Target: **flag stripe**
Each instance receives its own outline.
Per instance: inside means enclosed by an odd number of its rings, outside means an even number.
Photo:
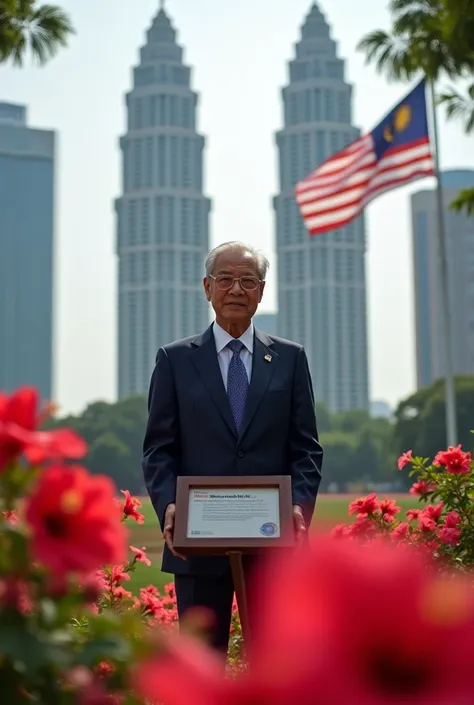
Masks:
[[[356,200],[351,204],[347,204],[343,207],[338,208],[321,215],[309,216],[305,218],[305,223],[307,228],[311,234],[322,234],[331,230],[340,228],[347,224],[360,214],[366,205],[378,196],[387,191],[406,184],[408,179],[405,175],[400,177],[396,177],[374,189],[372,192],[368,192],[366,198]],[[435,174],[431,159],[424,165],[420,166],[412,171],[410,175],[410,182],[420,178]]]
[[[336,192],[339,193],[348,189],[355,185],[365,182],[374,175],[400,165],[404,165],[407,161],[421,159],[432,154],[428,144],[425,140],[425,143],[414,147],[410,146],[403,151],[398,150],[392,153],[388,153],[377,163],[373,148],[370,157],[370,161],[366,158],[359,160],[355,163],[347,180],[339,179],[336,180],[336,188],[331,188],[321,183],[319,178],[312,179],[311,185],[304,191],[297,193],[297,199],[298,203],[303,204],[307,202],[312,202]],[[317,188],[321,186],[325,186],[322,188]]]
[[[435,174],[434,165],[428,136],[386,151],[378,161],[373,138],[371,133],[356,140],[342,151],[326,161],[296,187],[296,199],[306,226],[310,234],[318,234],[342,227],[359,215],[368,203],[384,192],[419,178]]]
[[[325,213],[353,202],[358,202],[365,194],[377,189],[379,184],[383,185],[392,180],[394,170],[399,175],[405,178],[410,178],[412,172],[419,170],[432,169],[432,158],[430,153],[425,153],[407,162],[394,165],[390,164],[381,169],[382,161],[373,169],[371,174],[367,176],[365,172],[358,174],[355,180],[338,191],[336,195],[332,196],[326,193],[318,193],[316,203],[314,198],[304,203],[300,203],[300,209],[303,216],[307,216],[316,213]]]

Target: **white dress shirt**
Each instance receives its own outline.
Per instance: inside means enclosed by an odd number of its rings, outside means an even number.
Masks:
[[[218,359],[219,364],[225,388],[227,389],[227,380],[229,365],[233,354],[230,348],[226,347],[228,343],[235,339],[214,321],[213,327],[213,331]],[[240,353],[240,357],[246,370],[249,382],[250,384],[252,365],[252,361],[254,338],[254,328],[252,322],[248,329],[238,339],[243,343],[244,347]]]

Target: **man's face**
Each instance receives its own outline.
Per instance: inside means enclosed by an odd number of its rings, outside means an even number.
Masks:
[[[262,298],[265,282],[260,281],[256,259],[248,252],[229,249],[220,253],[216,259],[211,277],[205,277],[203,282],[206,296],[211,303],[216,314],[216,320],[221,321],[225,324],[249,322],[255,313]],[[241,282],[232,280],[235,278],[242,278]]]

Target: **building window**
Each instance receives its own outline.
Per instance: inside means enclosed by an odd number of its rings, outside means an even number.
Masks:
[[[325,159],[326,150],[325,149],[325,133],[322,131],[316,131],[316,161],[319,166]]]
[[[339,121],[344,123],[346,122],[350,122],[350,117],[348,107],[348,102],[346,93],[339,93],[338,98],[338,110],[339,114],[338,117]]]
[[[175,96],[170,96],[170,126],[178,126],[178,98]]]
[[[325,120],[331,121],[335,119],[334,110],[334,93],[330,90],[324,90],[325,98]]]
[[[291,182],[292,186],[296,185],[298,178],[298,145],[297,138],[294,134],[290,138],[290,150],[291,178]]]
[[[181,202],[181,235],[180,242],[185,244],[189,244],[191,240],[190,235],[190,214],[189,199],[183,198]]]
[[[153,138],[150,137],[146,139],[145,149],[146,167],[146,186],[150,189],[153,185]]]
[[[314,165],[313,162],[311,146],[311,137],[309,133],[305,133],[303,136],[303,168],[306,176],[310,174]]]
[[[142,185],[143,164],[142,157],[142,140],[136,139],[138,140],[134,140],[134,173],[133,188],[139,189]]]
[[[336,60],[337,61],[331,61],[327,63],[327,76],[330,78],[340,79],[343,78],[341,68],[340,62]]]
[[[339,151],[339,134],[336,132],[331,132],[330,137],[330,144],[331,156]]]
[[[190,114],[191,114],[190,107],[190,102],[189,98],[182,98],[182,125],[185,129],[191,127],[191,123]]]
[[[150,233],[149,202],[149,198],[145,198],[141,200],[141,243],[146,244],[150,242]]]
[[[304,95],[304,121],[308,123],[312,121],[312,115],[311,94],[311,90],[305,90]]]
[[[149,265],[150,259],[148,251],[140,253],[141,259],[141,279],[140,284],[147,284],[149,280],[150,274],[150,263]]]
[[[170,196],[167,197],[168,213],[168,230],[166,234],[166,242],[170,243],[174,243],[176,238],[176,228],[175,205],[176,201],[175,197]]]
[[[137,216],[137,200],[130,200],[128,204],[128,244],[132,245],[136,243],[138,239]]]
[[[194,150],[195,154],[194,161],[194,168],[195,175],[194,188],[198,191],[202,191],[202,143],[199,139],[194,141]]]
[[[154,241],[158,244],[165,242],[163,220],[163,198],[160,196],[155,198],[155,215],[154,220],[155,232],[155,236]]]
[[[159,187],[166,187],[166,164],[165,155],[166,141],[164,136],[158,136],[158,151],[157,155],[158,163],[158,183]]]
[[[147,102],[148,106],[149,115],[148,118],[148,126],[151,127],[155,126],[156,117],[155,112],[156,99],[155,96],[150,96]]]
[[[171,180],[170,185],[174,188],[178,186],[178,138],[173,135],[170,139],[170,158],[171,176]]]
[[[183,183],[182,181],[183,188],[189,188],[191,185],[191,175],[190,152],[190,141],[188,138],[184,138],[182,142],[182,173]]]
[[[201,200],[195,199],[193,206],[193,240],[195,245],[201,245]]]
[[[290,125],[296,125],[298,120],[297,97],[294,93],[289,96],[289,115]]]
[[[314,92],[314,120],[319,122],[322,118],[321,99],[321,90],[319,89],[315,89]]]
[[[313,77],[317,77],[315,78],[321,77],[322,73],[322,69],[320,60],[316,59],[313,61],[312,68],[312,73]]]
[[[143,126],[143,98],[135,98],[135,110],[134,129],[141,129]]]
[[[159,95],[159,116],[158,121],[160,126],[165,126],[168,124],[167,117],[167,97],[163,95]]]

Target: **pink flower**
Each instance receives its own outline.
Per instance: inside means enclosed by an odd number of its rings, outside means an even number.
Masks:
[[[406,515],[409,521],[413,521],[418,520],[421,514],[422,514],[422,510],[420,509],[410,509],[412,510],[407,510]]]
[[[395,500],[386,499],[380,502],[380,510],[383,516],[391,517],[393,518],[397,513],[401,512],[401,508],[397,505]]]
[[[436,505],[430,505],[425,508],[423,514],[427,517],[433,520],[437,523],[441,517],[444,507],[443,501]]]
[[[410,527],[408,523],[404,522],[395,527],[391,533],[391,535],[394,539],[401,540],[406,538],[410,531]]]
[[[112,584],[119,585],[123,582],[130,580],[130,576],[124,569],[124,565],[113,565],[111,569],[110,580]]]
[[[412,461],[413,457],[412,450],[409,450],[401,455],[398,459],[398,469],[401,470],[408,464]]]
[[[446,471],[452,474],[469,474],[471,467],[471,452],[462,452],[462,446],[459,445],[455,448],[451,446],[445,451],[440,451],[436,456],[433,463],[436,466],[445,466]]]
[[[432,492],[436,489],[436,485],[434,483],[425,481],[422,480],[413,484],[409,491],[410,494],[415,495],[423,496],[431,492]]]
[[[445,526],[451,528],[456,528],[459,524],[461,520],[460,516],[456,510],[452,510],[452,511],[448,513],[445,517]]]
[[[141,562],[147,565],[147,566],[151,566],[151,560],[147,558],[146,551],[146,547],[143,547],[140,549],[133,546],[130,546],[130,550],[135,553],[135,554],[134,562]]]
[[[121,492],[125,498],[124,502],[118,504],[122,512],[125,519],[129,517],[135,520],[139,524],[144,524],[144,515],[136,510],[142,506],[142,505],[139,499],[131,496],[130,492],[127,490],[121,490]]]
[[[358,516],[356,520],[349,528],[349,536],[363,538],[361,537],[369,538],[374,536],[377,532],[377,525],[369,518],[363,514]]]
[[[349,515],[355,515],[353,514],[363,515],[367,515],[375,513],[379,507],[379,503],[377,499],[377,495],[374,493],[370,493],[367,497],[359,498],[349,504]]]
[[[440,528],[437,534],[441,542],[442,543],[454,547],[458,545],[461,535],[461,530],[457,528],[452,528],[447,526]]]

